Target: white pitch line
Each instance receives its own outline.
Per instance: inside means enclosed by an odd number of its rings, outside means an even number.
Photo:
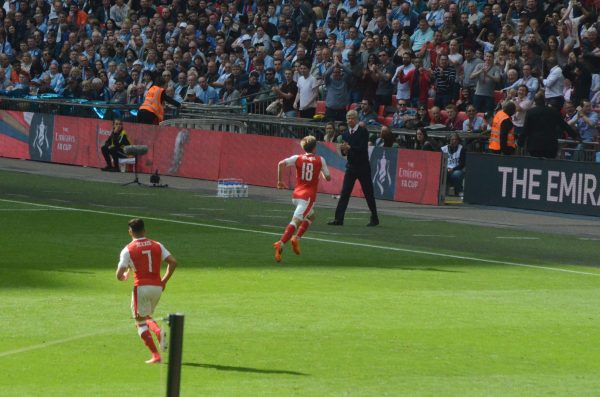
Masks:
[[[288,216],[284,215],[248,215],[248,217],[259,218],[288,218]]]
[[[302,239],[357,247],[370,248],[398,252],[403,252],[431,256],[464,260],[484,263],[501,264],[510,266],[530,268],[559,272],[600,277],[600,273],[595,273],[544,266],[505,261],[458,255],[404,248],[354,242],[342,241],[311,237],[304,237]],[[170,223],[180,224],[210,228],[275,236],[279,236],[279,233],[228,226],[207,224],[195,222],[144,216],[144,219]],[[138,217],[136,215],[117,213],[95,210],[65,207],[4,199],[0,199],[1,202],[24,204],[41,207],[62,209],[77,212],[81,212],[114,216],[132,218]],[[215,220],[226,222],[239,222],[230,220],[220,219]]]
[[[24,208],[18,209],[14,208],[16,209],[0,209],[0,211],[14,212],[15,211],[31,212],[48,211],[64,211],[64,209],[46,208],[30,208],[26,209]]]
[[[539,240],[539,237],[535,237],[519,236],[497,236],[496,239],[518,240]]]
[[[0,352],[0,358],[30,351],[44,348],[73,341],[90,337],[98,335],[103,333],[107,331],[97,331],[95,332],[78,335],[39,344],[8,351]]]
[[[454,238],[457,236],[452,235],[434,234],[413,234],[413,237],[439,237],[450,238]]]

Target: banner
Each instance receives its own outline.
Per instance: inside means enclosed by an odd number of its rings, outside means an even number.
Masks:
[[[465,183],[465,201],[470,203],[557,212],[599,216],[600,196],[600,164],[596,163],[508,156],[467,153],[467,169]]]
[[[148,152],[137,159],[137,169],[139,173],[148,174],[158,171],[160,175],[168,175],[209,180],[216,180],[224,178],[240,178],[250,185],[275,187],[277,180],[277,166],[280,160],[303,152],[297,139],[158,126],[124,122],[124,129],[133,145],[143,145],[148,147]],[[0,156],[101,168],[106,165],[101,149],[112,132],[112,121],[41,114],[0,111]],[[438,205],[441,158],[441,153],[377,147],[369,147],[372,180],[376,198],[416,203]],[[333,179],[319,183],[319,193],[340,194],[347,161],[339,152],[338,145],[319,141],[316,154],[324,157]],[[288,167],[284,176],[287,185],[292,189],[295,182],[295,169]],[[364,196],[359,182],[354,185],[352,195],[358,197]]]
[[[398,160],[396,178],[396,188],[394,199],[396,201],[435,205],[440,205],[443,201],[443,196],[440,191],[441,172],[443,156],[441,152],[422,151],[414,150],[400,149],[398,152]]]

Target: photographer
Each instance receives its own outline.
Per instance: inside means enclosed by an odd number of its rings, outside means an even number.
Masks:
[[[123,158],[127,157],[123,150],[124,147],[131,144],[125,131],[123,128],[123,122],[119,119],[113,119],[113,126],[111,134],[102,147],[101,150],[107,165],[106,167],[102,168],[102,171],[117,172],[119,171],[119,158]]]

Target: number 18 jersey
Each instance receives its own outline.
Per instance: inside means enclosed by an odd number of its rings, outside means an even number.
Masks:
[[[325,161],[323,157],[308,153],[301,155],[295,155],[285,160],[286,165],[290,166],[294,165],[296,169],[296,185],[293,192],[292,197],[295,198],[315,201],[317,193],[319,178],[321,171],[325,176],[329,176],[329,172]]]

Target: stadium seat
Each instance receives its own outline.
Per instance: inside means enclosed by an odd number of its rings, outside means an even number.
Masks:
[[[326,112],[326,105],[325,101],[317,101],[315,114],[324,116]]]
[[[456,119],[458,123],[459,121],[461,125],[468,117],[466,113],[467,112],[462,111],[460,112],[458,112]]]
[[[385,105],[380,105],[378,109],[378,113],[377,111],[378,116],[384,116],[385,112]]]
[[[392,105],[394,105],[394,107],[397,103],[397,97],[396,95],[392,95]]]
[[[119,167],[121,172],[132,172],[135,166],[136,162],[136,161],[135,157],[127,157],[125,158],[119,158]]]
[[[503,91],[497,90],[495,90],[494,93],[494,103],[496,104],[500,103],[503,99]]]
[[[427,108],[430,109],[434,106],[434,98],[428,98],[427,104]]]
[[[359,103],[353,103],[348,106],[348,110],[353,110],[357,109],[360,105]]]

